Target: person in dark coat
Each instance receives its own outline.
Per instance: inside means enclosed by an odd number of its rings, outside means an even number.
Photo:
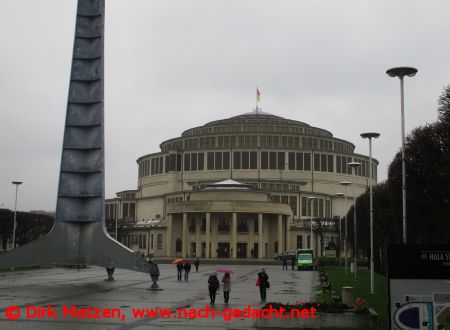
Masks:
[[[178,281],[181,281],[182,278],[183,264],[182,262],[178,262],[176,265],[177,271],[177,277]]]
[[[224,302],[227,306],[228,305],[230,290],[231,292],[231,280],[230,273],[225,273],[225,274],[222,279],[223,284]]]
[[[292,258],[291,261],[292,270],[296,269],[295,268],[296,259],[294,258]]]
[[[262,271],[258,273],[259,287],[260,289],[261,301],[264,302],[266,301],[266,291],[270,286],[268,279],[269,279],[268,275],[267,274],[263,268]]]
[[[189,261],[186,261],[183,266],[185,272],[185,276],[184,277],[185,281],[187,281],[189,277],[189,274],[191,269],[191,265]]]
[[[216,274],[211,274],[213,275],[209,276],[208,282],[208,286],[210,299],[210,304],[213,305],[215,304],[215,300],[217,291],[219,289],[220,285],[219,281]]]
[[[194,263],[196,270],[197,273],[198,271],[198,270],[200,262],[199,258],[197,257]]]
[[[282,258],[283,270],[286,269],[287,271],[288,267],[288,261],[286,256],[283,256]]]
[[[157,285],[158,278],[159,280],[160,273],[158,265],[151,259],[148,260],[149,266],[149,274],[152,280],[151,290],[152,289],[158,289],[159,287],[158,283]]]

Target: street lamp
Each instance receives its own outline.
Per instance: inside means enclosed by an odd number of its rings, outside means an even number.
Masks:
[[[407,244],[406,218],[406,188],[405,153],[405,145],[404,147],[405,139],[404,116],[404,84],[403,80],[404,76],[414,77],[418,70],[414,68],[410,67],[397,67],[387,70],[386,73],[391,77],[397,77],[400,79],[401,97],[401,123],[402,145],[402,212],[403,234],[403,244]]]
[[[373,197],[372,182],[373,178],[372,171],[372,138],[378,138],[381,134],[373,132],[366,133],[362,133],[360,137],[369,139],[369,152],[370,156],[369,165],[369,174],[370,200],[370,272],[371,292],[373,295],[374,291],[374,271],[373,248]]]
[[[342,265],[341,246],[342,248],[342,231],[341,227],[342,223],[342,216],[339,216],[339,267],[343,266]],[[343,193],[336,193],[335,196],[339,198],[343,197],[346,195]]]
[[[317,197],[310,197],[312,196],[306,198],[311,201],[311,203],[307,203],[310,205],[311,216],[310,231],[311,231],[310,235],[311,237],[310,242],[311,246],[310,247],[313,251],[314,254],[314,248],[313,231],[313,212],[312,205],[312,200],[317,199]]]
[[[352,188],[353,193],[354,203],[354,220],[353,218],[354,226],[354,278],[356,281],[357,277],[357,234],[356,213],[356,199],[355,188],[354,190],[355,185],[353,185],[353,190]],[[349,166],[355,170],[354,173],[355,177],[357,174],[357,168],[361,166],[361,163],[357,162],[351,162],[347,164]]]
[[[347,213],[345,213],[345,229],[344,248],[345,254],[344,258],[345,268],[345,274],[349,273],[348,272],[347,250],[348,231],[347,226]],[[345,203],[344,210],[345,210],[347,206],[347,186],[351,184],[351,182],[347,181],[342,181],[341,184],[342,185],[344,186],[344,205]]]
[[[17,202],[18,190],[18,186],[22,184],[24,182],[16,181],[12,181],[12,185],[13,183],[16,187],[15,202],[14,218],[13,227],[13,249],[15,248],[16,234],[16,228],[17,224],[16,220],[17,212]]]
[[[116,213],[115,222],[115,238],[117,242],[118,240],[118,220],[120,209],[121,197],[119,196],[115,198],[117,202],[117,209],[115,213]]]

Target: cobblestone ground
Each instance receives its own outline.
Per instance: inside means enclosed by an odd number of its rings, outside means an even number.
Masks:
[[[259,288],[255,285],[257,272],[264,267],[270,278],[271,287],[267,291],[267,302],[293,303],[300,301],[310,301],[315,294],[316,272],[283,270],[281,266],[240,265],[224,266],[233,270],[231,291],[229,305],[223,303],[223,291],[219,289],[215,305],[210,307],[207,286],[208,273],[215,270],[221,265],[201,265],[198,274],[193,268],[188,281],[177,281],[175,265],[164,264],[159,266],[161,273],[159,283],[161,291],[146,290],[150,287],[150,277],[146,274],[120,269],[116,269],[114,282],[105,282],[106,271],[98,267],[90,267],[83,269],[54,268],[0,273],[0,329],[146,329],[150,328],[181,329],[215,328],[224,329],[249,329],[253,327],[255,320],[241,317],[225,321],[223,315],[227,308],[245,310],[249,305],[253,308],[261,307]],[[169,317],[134,317],[133,308],[151,309],[156,308],[171,308],[173,312]],[[207,306],[214,309],[216,316],[213,320],[210,311],[207,318],[180,318],[176,310],[184,307],[187,313],[191,309],[196,311]],[[90,316],[96,316],[96,310],[89,311],[87,307],[119,310],[109,318],[87,318],[81,313],[78,318],[73,318],[73,311],[88,312]],[[15,318],[20,313],[17,321],[12,321],[7,318]]]

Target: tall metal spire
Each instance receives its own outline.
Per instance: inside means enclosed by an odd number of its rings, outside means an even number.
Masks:
[[[104,38],[105,0],[78,0],[77,13],[70,82],[62,152],[55,221],[52,231],[44,237],[22,246],[0,256],[0,268],[41,265],[62,264],[91,264],[106,267],[110,281],[115,267],[147,272],[150,266],[138,255],[109,236],[106,231],[104,220],[105,177],[104,172]]]
[[[55,221],[66,221],[101,222],[104,218],[104,76],[104,19],[105,5],[104,0],[80,0],[78,4],[70,83],[62,154]]]

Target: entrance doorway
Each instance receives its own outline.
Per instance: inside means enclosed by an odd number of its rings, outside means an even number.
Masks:
[[[258,258],[258,243],[254,243],[253,249],[253,253],[252,258]]]
[[[247,258],[247,243],[237,243],[237,255],[236,253],[237,258]]]
[[[196,244],[195,242],[191,242],[190,245],[190,253],[189,255],[193,257],[197,256],[196,255]]]
[[[219,258],[229,258],[230,256],[230,243],[218,243],[217,256]]]

